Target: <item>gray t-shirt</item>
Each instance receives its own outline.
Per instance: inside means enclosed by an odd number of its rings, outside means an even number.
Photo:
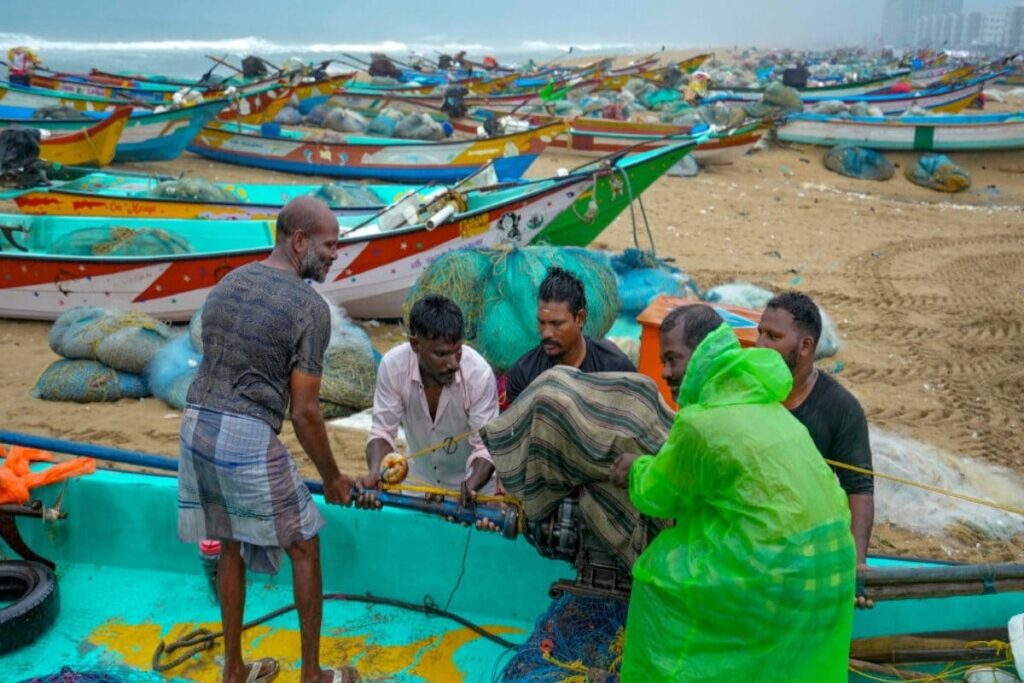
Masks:
[[[290,395],[290,376],[293,369],[315,376],[321,375],[324,353],[330,338],[330,312],[327,304],[312,287],[293,273],[255,262],[236,269],[224,277],[210,293],[202,312],[203,359],[187,395],[188,403],[224,412],[246,415],[263,420],[279,433]]]

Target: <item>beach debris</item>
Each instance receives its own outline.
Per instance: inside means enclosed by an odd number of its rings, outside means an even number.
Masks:
[[[876,151],[856,146],[846,145],[839,145],[830,149],[825,153],[824,160],[825,167],[834,172],[844,176],[861,179],[881,181],[891,179],[895,173],[893,165],[885,156]]]
[[[939,154],[925,154],[920,157],[915,165],[906,167],[905,174],[908,180],[918,185],[940,191],[952,193],[963,191],[970,187],[971,181],[969,174],[945,155]]]

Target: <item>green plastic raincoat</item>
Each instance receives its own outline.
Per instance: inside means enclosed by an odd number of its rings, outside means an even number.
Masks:
[[[846,681],[852,624],[856,558],[847,503],[832,473],[816,449],[807,431],[780,403],[791,389],[792,376],[778,353],[767,349],[742,349],[730,328],[725,324],[700,342],[688,365],[679,396],[680,410],[659,455],[638,457],[629,473],[630,498],[641,513],[658,518],[675,518],[676,526],[662,531],[636,561],[621,674],[624,683],[774,681],[789,683],[838,683]]]

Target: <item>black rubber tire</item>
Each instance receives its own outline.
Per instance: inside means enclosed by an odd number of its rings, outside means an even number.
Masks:
[[[43,634],[56,620],[59,610],[59,594],[56,576],[47,566],[31,561],[2,561],[0,565],[0,600],[14,600],[11,604],[0,610],[0,654],[15,650],[31,643]]]

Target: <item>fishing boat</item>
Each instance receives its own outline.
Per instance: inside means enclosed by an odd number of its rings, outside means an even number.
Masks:
[[[986,83],[997,77],[995,73],[971,79],[965,82],[906,93],[872,94],[836,97],[800,95],[805,105],[813,105],[820,102],[839,100],[848,104],[863,103],[869,106],[875,106],[884,114],[899,114],[914,106],[938,112],[953,113],[960,112],[971,104],[982,91]],[[717,102],[728,103],[748,103],[758,101],[761,96],[753,94],[734,93],[732,94],[718,94],[706,99],[705,103],[712,104]]]
[[[569,121],[569,129],[565,134],[552,142],[552,147],[565,149],[570,152],[588,155],[603,155],[624,150],[642,151],[671,143],[680,136],[693,135],[693,126],[635,121],[625,121],[580,116]],[[768,127],[758,120],[736,128],[714,132],[696,147],[691,155],[702,165],[713,165],[733,163],[747,153],[761,138]],[[545,121],[548,117],[530,116],[530,120]]]
[[[906,81],[910,74],[910,69],[902,69],[892,73],[871,78],[834,83],[815,85],[810,85],[796,89],[802,97],[806,96],[817,97],[828,97],[834,99],[840,99],[851,96],[865,95],[890,88],[898,83]],[[765,86],[756,87],[710,88],[710,92],[729,92],[764,93]]]
[[[441,254],[460,247],[539,243],[588,243],[652,182],[693,148],[693,141],[637,155],[584,166],[567,175],[519,184],[493,186],[494,174],[487,169],[456,188],[434,190],[430,195],[457,196],[447,208],[435,209],[420,205],[421,196],[407,196],[374,216],[339,216],[341,232],[337,257],[325,283],[313,285],[328,299],[343,305],[352,317],[398,318],[406,295],[420,273]],[[0,317],[53,319],[74,305],[96,305],[143,311],[165,320],[187,320],[203,302],[212,287],[231,269],[269,255],[275,238],[271,221],[222,221],[46,216],[0,214]],[[160,245],[162,249],[133,252],[128,245],[138,243]]]
[[[114,111],[104,119],[73,129],[62,129],[58,126],[53,129],[42,121],[14,121],[15,126],[41,129],[39,158],[52,163],[71,165],[106,166],[113,160],[121,137],[131,113],[131,108],[126,106]],[[11,127],[11,122],[0,121],[0,128]]]
[[[778,139],[788,142],[829,146],[844,144],[857,145],[874,149],[907,151],[974,152],[1024,149],[1024,112],[1001,114],[904,117],[848,117],[806,113],[790,115],[777,130]]]
[[[98,469],[93,473],[30,491],[37,505],[4,505],[0,510],[19,533],[0,545],[6,557],[30,556],[37,564],[0,563],[14,600],[33,600],[32,624],[18,633],[23,644],[7,643],[3,660],[5,680],[20,681],[54,674],[66,666],[73,672],[94,672],[141,683],[219,682],[222,656],[195,629],[219,630],[220,614],[212,583],[214,562],[194,545],[177,542],[177,460],[171,457],[3,431],[0,442],[71,455],[93,457],[150,472]],[[399,492],[382,492],[383,509],[374,512],[325,504],[316,482],[309,483],[326,523],[320,534],[324,603],[321,651],[324,666],[355,665],[363,679],[403,683],[489,683],[498,678],[513,651],[522,647],[551,603],[551,594],[565,591],[619,601],[582,581],[568,562],[543,557],[518,532],[516,509],[483,504],[471,513],[448,498],[434,504]],[[863,580],[877,607],[855,612],[849,683],[904,680],[913,670],[935,674],[945,668],[941,659],[968,661],[981,655],[1006,662],[992,641],[1008,641],[1006,623],[1021,610],[1022,565],[951,565],[923,560],[870,557]],[[291,567],[285,562],[280,575],[252,577],[244,614],[251,621],[280,609],[277,617],[250,627],[242,634],[245,658],[274,657],[286,677],[298,675],[298,619],[286,608],[293,603]],[[501,533],[485,533],[441,520],[443,514],[460,520],[483,516],[495,522]],[[596,652],[612,643],[587,643]],[[763,680],[785,680],[772,671]]]
[[[207,123],[211,121],[227,104],[227,100],[215,100],[192,106],[172,109],[158,113],[145,110],[135,110],[127,120],[117,144],[113,161],[121,163],[172,160],[178,158],[189,143]],[[86,112],[78,119],[33,119],[34,109],[4,106],[0,103],[0,128],[16,126],[37,128],[60,134],[89,128],[114,114],[105,112],[101,113]]]
[[[374,178],[392,182],[448,183],[458,181],[473,173],[489,161],[495,160],[499,176],[504,179],[519,179],[548,144],[565,129],[565,124],[555,124],[519,133],[478,140],[457,140],[432,142],[352,135],[328,135],[266,127],[258,128],[225,124],[214,124],[204,128],[188,148],[191,152],[222,162],[286,172],[345,178]]]

